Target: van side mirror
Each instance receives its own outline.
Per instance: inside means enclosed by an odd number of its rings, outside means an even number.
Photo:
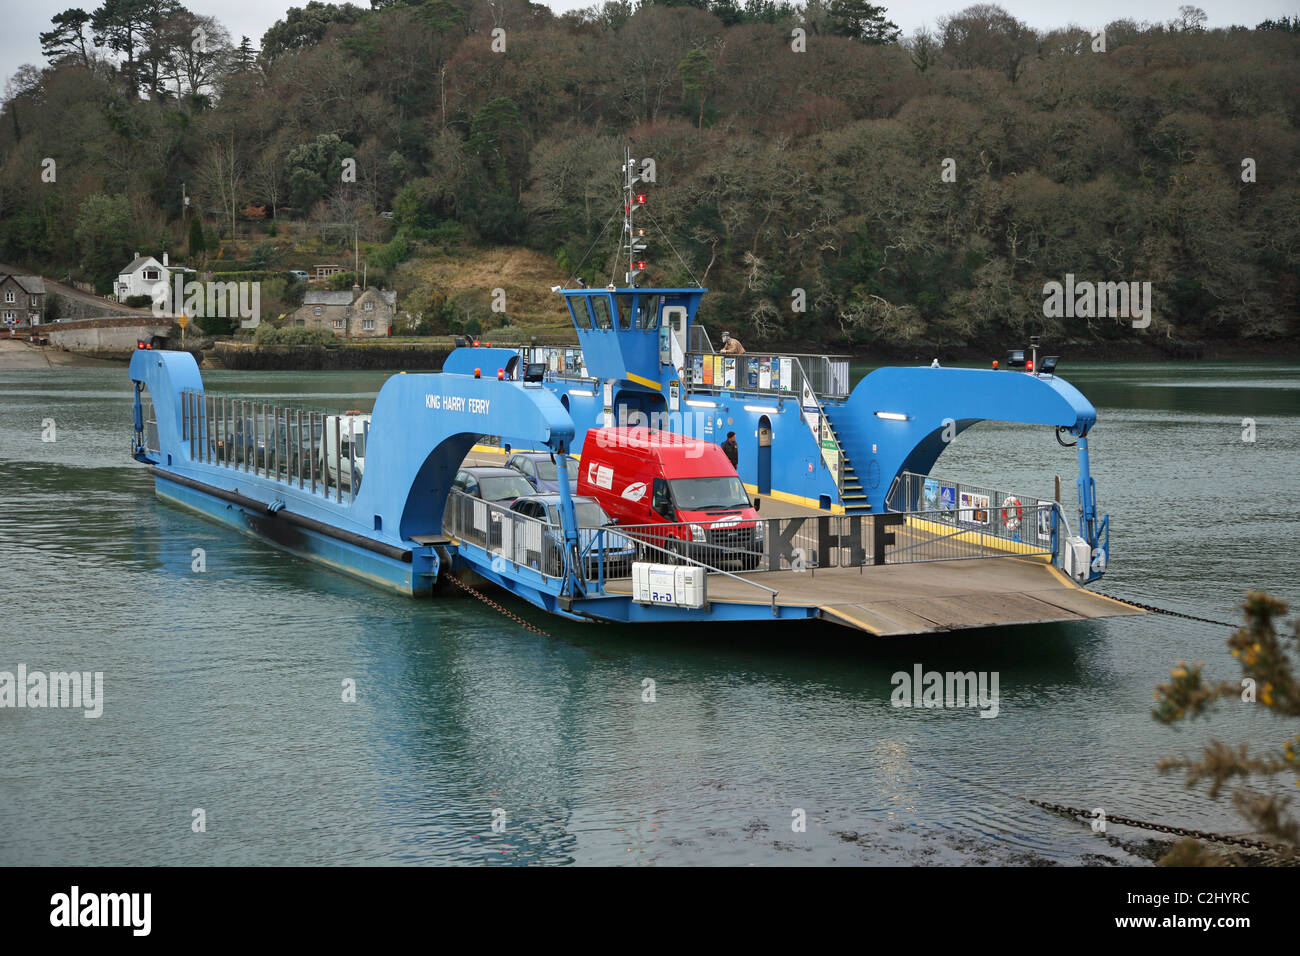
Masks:
[[[761,508],[761,497],[756,497],[753,501],[753,507],[755,511],[759,511]]]

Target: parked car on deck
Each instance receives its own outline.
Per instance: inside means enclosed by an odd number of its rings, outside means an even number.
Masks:
[[[507,463],[508,467],[521,473],[538,493],[559,492],[558,468],[552,452],[533,452],[518,452],[512,455]],[[570,455],[566,462],[570,483],[570,491],[576,493],[578,478],[579,459]]]
[[[599,577],[602,549],[605,578],[630,577],[632,564],[637,558],[636,544],[627,537],[610,530],[616,523],[593,498],[576,495],[573,500],[578,527],[579,542],[584,561],[584,576],[591,580]],[[549,525],[543,532],[551,545],[544,550],[546,568],[541,560],[531,566],[554,576],[561,574],[560,557],[564,550],[564,541],[559,512],[561,497],[558,492],[521,497],[511,506],[511,510]]]

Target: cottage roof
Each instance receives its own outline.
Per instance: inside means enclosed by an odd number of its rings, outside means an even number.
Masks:
[[[315,305],[346,306],[351,305],[353,298],[353,293],[349,290],[341,291],[311,291],[306,293],[304,299],[304,305],[317,306]]]
[[[6,278],[11,278],[26,292],[33,295],[38,294],[44,294],[46,290],[44,283],[43,277],[31,275],[20,275],[16,274],[8,275],[0,274],[0,283]]]
[[[119,275],[133,274],[139,269],[150,262],[156,263],[154,264],[161,266],[152,256],[139,256],[120,272]]]

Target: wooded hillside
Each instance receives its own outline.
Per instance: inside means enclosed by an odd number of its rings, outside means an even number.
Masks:
[[[1208,32],[1191,6],[1161,26],[1123,21],[1087,27],[1038,34],[994,5],[973,6],[912,37],[899,37],[884,10],[853,0],[792,6],[770,0],[618,3],[562,16],[524,0],[437,0],[295,7],[256,44],[233,42],[220,25],[169,0],[106,0],[98,10],[61,13],[42,38],[50,61],[12,77],[0,115],[0,260],[106,285],[135,250],[210,259],[234,238],[251,250],[241,268],[284,268],[285,236],[319,236],[350,249],[354,227],[369,269],[442,332],[455,315],[402,262],[471,246],[524,245],[553,259],[555,283],[579,269],[591,284],[623,277],[614,260],[622,151],[654,159],[658,181],[647,186],[650,232],[651,281],[710,286],[704,319],[754,341],[799,341],[842,348],[994,342],[1036,331],[1058,339],[1135,337],[1129,320],[1043,317],[1044,283],[1064,280],[1152,282],[1155,317],[1143,336],[1294,341],[1300,336],[1300,24],[1293,20]],[[182,183],[192,199],[196,227],[182,211]]]

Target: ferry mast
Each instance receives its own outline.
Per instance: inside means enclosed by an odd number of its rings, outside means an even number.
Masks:
[[[626,255],[627,269],[625,273],[625,286],[636,289],[640,277],[645,273],[648,263],[644,257],[647,246],[645,228],[636,224],[636,214],[646,203],[646,194],[637,187],[643,183],[639,161],[631,156],[630,147],[625,147],[625,161],[623,165],[623,188],[624,214],[620,253]]]

